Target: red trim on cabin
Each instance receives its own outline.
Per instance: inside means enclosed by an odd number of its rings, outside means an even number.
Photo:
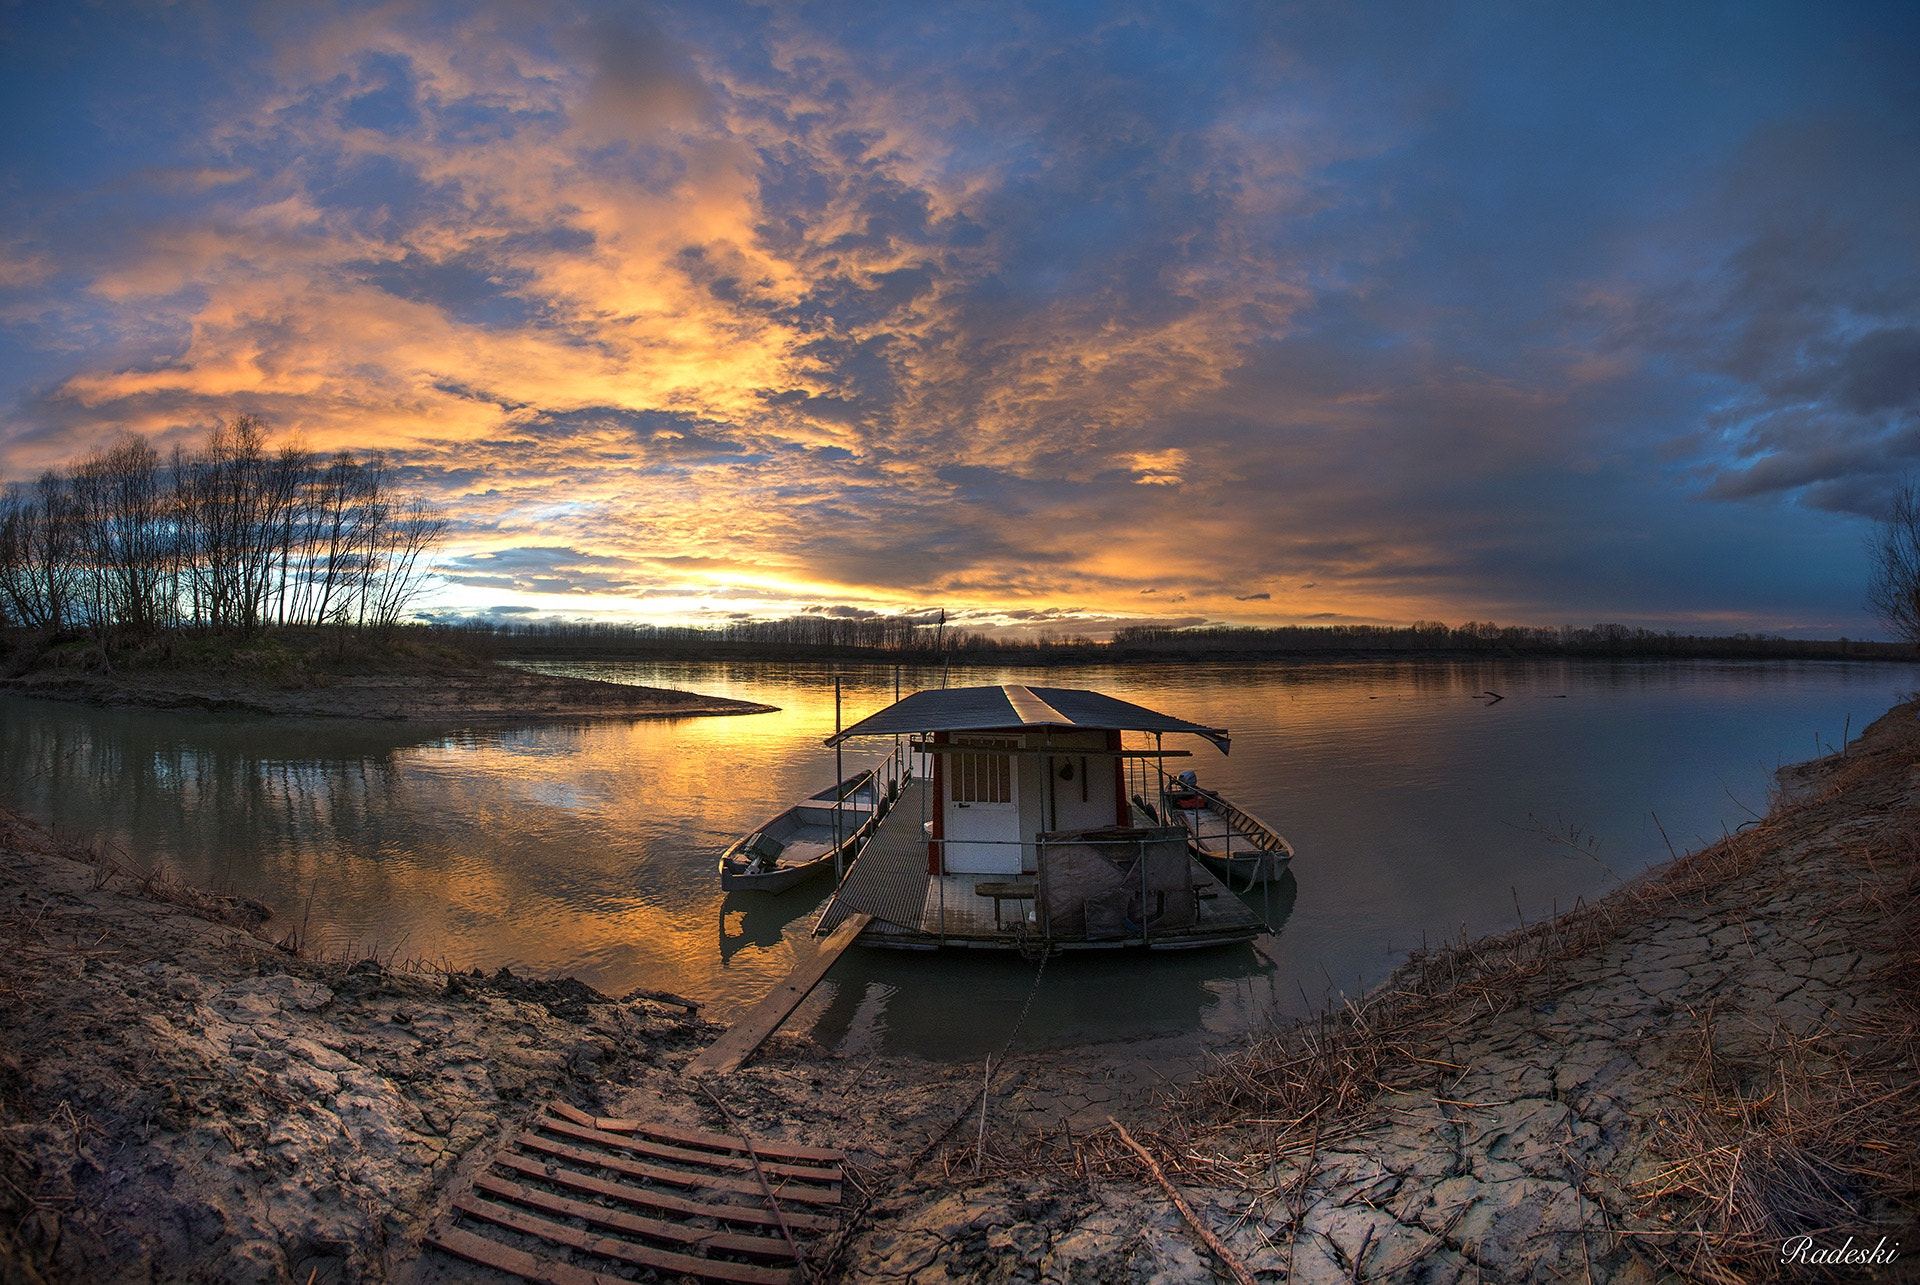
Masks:
[[[944,754],[932,754],[931,786],[933,797],[931,809],[931,834],[928,846],[928,873],[934,877],[943,873],[941,866],[942,841],[944,837]],[[932,740],[935,745],[949,743],[950,735],[945,732],[934,732]]]
[[[1131,816],[1125,788],[1124,760],[1116,757],[1112,759],[1114,795],[1116,810],[1115,824],[1124,827],[1131,824]],[[1122,734],[1119,730],[1108,730],[1106,734],[1106,748],[1116,754],[1123,749]]]

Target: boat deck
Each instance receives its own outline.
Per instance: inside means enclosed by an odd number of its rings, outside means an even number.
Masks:
[[[1174,817],[1187,831],[1192,840],[1209,853],[1220,856],[1248,856],[1263,851],[1258,836],[1249,829],[1233,825],[1226,817],[1210,809],[1171,809]]]
[[[780,865],[789,867],[815,860],[831,852],[836,841],[833,827],[814,824],[804,824],[794,827],[779,854]],[[849,831],[858,826],[859,819],[849,819]]]
[[[1034,901],[1010,891],[1022,878],[979,874],[930,875],[927,870],[927,840],[922,826],[927,802],[927,781],[910,781],[861,854],[815,926],[814,935],[830,933],[853,914],[868,914],[875,920],[860,934],[860,944],[924,950],[948,947],[1015,949],[1039,947],[1040,942],[1028,920]],[[1261,919],[1203,867],[1189,859],[1189,871],[1198,896],[1198,922],[1177,932],[1156,931],[1149,945],[1163,949],[1198,947],[1251,939],[1265,929]],[[1055,940],[1054,949],[1111,949],[1142,945],[1138,938],[1099,940]],[[999,898],[978,893],[982,886],[1000,891]]]

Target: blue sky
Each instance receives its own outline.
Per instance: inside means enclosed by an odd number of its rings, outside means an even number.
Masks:
[[[455,518],[435,599],[441,609],[678,620],[943,607],[968,623],[1097,632],[1120,620],[1625,622],[1666,628],[1867,636],[1865,536],[1920,447],[1920,10],[1910,5],[393,5],[0,5],[0,477],[22,480],[130,430],[165,446],[196,441],[216,418],[250,412],[319,449],[382,449]]]

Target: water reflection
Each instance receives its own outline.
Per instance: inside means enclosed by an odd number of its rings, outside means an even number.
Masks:
[[[778,893],[739,891],[726,893],[720,907],[719,956],[721,965],[726,968],[741,949],[784,952],[789,930],[797,926],[810,926],[812,914],[821,904],[823,889],[803,886]],[[799,924],[804,917],[806,925]]]
[[[1001,1049],[1033,992],[1034,1008],[1020,1031],[1019,1048],[1055,1047],[1119,1035],[1149,1035],[1250,1026],[1275,1006],[1277,974],[1274,961],[1254,945],[1243,944],[1199,952],[1086,952],[1065,954],[1049,961],[1038,992],[1032,990],[1037,965],[1017,958],[977,952],[853,951],[836,967],[828,1000],[807,1013],[815,1036],[849,1054],[905,1048],[937,1060],[974,1058]]]
[[[197,881],[262,899],[323,950],[574,974],[612,994],[643,985],[706,999],[722,1016],[785,976],[828,881],[775,897],[720,894],[713,868],[719,849],[752,825],[833,779],[834,670],[805,664],[599,664],[542,668],[734,696],[781,707],[758,716],[469,731],[82,707],[0,698],[0,799]],[[1771,769],[1836,744],[1920,680],[1913,665],[1483,662],[969,671],[955,682],[1087,686],[1234,732],[1230,758],[1196,741],[1189,767],[1289,836],[1299,853],[1288,880],[1240,895],[1273,929],[1245,950],[1055,960],[1022,1042],[1168,1030],[1237,1030],[1379,979],[1411,945],[1508,926],[1594,896],[1666,853],[1662,830],[1687,847],[1765,809]],[[849,1048],[881,1047],[968,1058],[998,1047],[1028,993],[1033,967],[1017,958],[853,952],[809,1008],[820,1034]],[[893,699],[894,670],[842,667],[846,722]],[[941,685],[938,671],[904,672],[905,689]],[[887,742],[846,757],[849,771],[892,748]],[[1557,840],[1575,831],[1595,844],[1589,853]]]
[[[1260,920],[1269,934],[1280,934],[1293,911],[1298,892],[1297,879],[1290,865],[1279,879],[1258,883],[1248,887],[1237,887],[1231,890]]]

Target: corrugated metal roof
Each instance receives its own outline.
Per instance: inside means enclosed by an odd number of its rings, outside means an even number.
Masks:
[[[1206,737],[1225,753],[1230,751],[1228,730],[1203,726],[1099,693],[1078,689],[1006,685],[1002,686],[927,690],[912,694],[858,722],[824,741],[831,746],[856,736],[1014,728],[1047,727],[1188,733]]]

